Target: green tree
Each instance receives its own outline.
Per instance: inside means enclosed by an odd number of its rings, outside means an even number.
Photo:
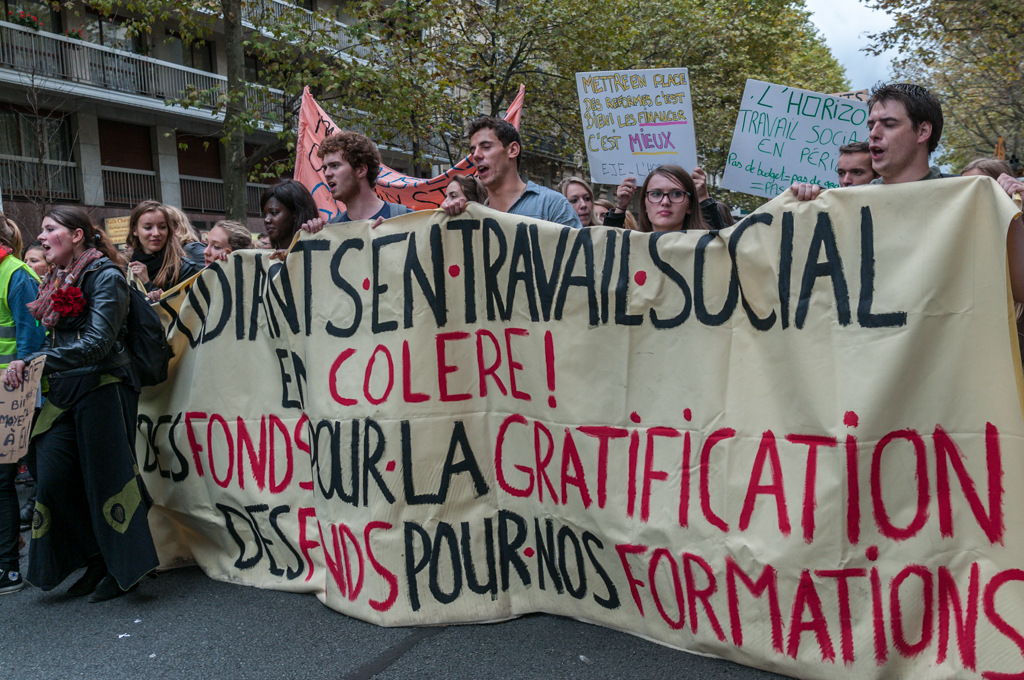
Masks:
[[[897,79],[920,83],[929,88],[942,101],[945,123],[940,161],[959,167],[976,156],[992,156],[1000,138],[1004,138],[1007,154],[1024,155],[1024,44],[1020,41],[1024,30],[1024,6],[1003,0],[880,0],[877,5],[893,17],[894,27],[872,36],[875,53],[891,48],[899,51],[900,56],[893,65]]]

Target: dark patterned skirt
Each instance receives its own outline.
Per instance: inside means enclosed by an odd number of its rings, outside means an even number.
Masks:
[[[125,591],[160,563],[150,533],[147,517],[152,501],[139,474],[134,453],[138,394],[121,382],[108,382],[95,388],[66,410],[39,414],[46,430],[40,433],[38,424],[32,443],[37,456],[37,493],[29,555],[28,582],[44,591],[51,590],[92,557],[101,554],[110,573]]]

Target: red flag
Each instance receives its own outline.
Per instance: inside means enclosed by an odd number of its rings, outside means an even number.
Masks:
[[[337,127],[312,96],[307,86],[303,93],[299,116],[299,123],[294,178],[310,190],[324,219],[328,219],[346,209],[343,204],[333,199],[322,175],[322,160],[315,155],[320,142],[326,137],[338,131]],[[395,203],[400,203],[414,210],[438,208],[444,199],[447,186],[456,175],[471,175],[474,171],[474,164],[466,157],[447,172],[430,179],[414,178],[398,172],[382,164],[377,180],[376,193],[384,200]],[[525,85],[521,85],[518,93],[503,118],[519,129],[525,96]]]

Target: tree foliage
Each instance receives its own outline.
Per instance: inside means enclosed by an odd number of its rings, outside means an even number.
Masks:
[[[251,171],[268,152],[292,143],[301,88],[307,84],[338,124],[363,131],[379,143],[411,152],[414,170],[423,175],[438,158],[455,163],[467,150],[463,126],[476,114],[500,115],[524,82],[528,93],[522,127],[528,150],[543,145],[565,158],[580,159],[584,173],[586,156],[575,86],[575,72],[687,66],[690,72],[699,156],[712,178],[723,169],[745,81],[749,77],[830,93],[848,87],[842,70],[815,31],[800,0],[390,0],[357,0],[344,6],[352,21],[341,31],[326,12],[279,11],[282,5],[260,0],[99,0],[99,8],[127,9],[143,32],[157,19],[177,18],[184,42],[203,40],[238,11],[245,19],[244,51],[264,65],[260,84],[244,83],[229,58],[228,87],[216,92],[189,90],[174,101],[187,106],[211,102],[227,115],[223,137],[237,147],[241,136],[268,125],[281,125],[277,141],[249,155],[240,168],[228,168],[241,175]]]
[[[386,5],[376,0],[363,0],[354,10],[359,18],[351,33],[369,50],[368,36],[373,35],[389,48],[376,50],[356,82],[363,87],[348,90],[377,139],[414,139],[455,161],[467,150],[461,129],[466,117],[477,114],[499,115],[524,82],[528,93],[522,128],[527,148],[543,142],[566,158],[586,159],[575,84],[575,72],[688,66],[690,72],[699,155],[712,176],[722,172],[745,81],[749,77],[825,92],[842,91],[848,87],[844,72],[812,25],[801,0],[404,0]]]
[[[942,142],[943,154],[941,160],[958,167],[977,156],[992,156],[1000,138],[1004,138],[1008,158],[1012,153],[1024,157],[1024,44],[1021,39],[1024,28],[1024,5],[1004,0],[879,0],[875,5],[890,14],[895,23],[891,29],[872,36],[874,52],[895,48],[901,55],[894,65],[897,78],[921,84],[933,91],[942,102],[945,125]]]

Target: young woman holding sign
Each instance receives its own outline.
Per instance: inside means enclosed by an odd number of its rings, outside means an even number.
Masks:
[[[41,355],[47,357],[43,373],[49,377],[49,392],[33,428],[31,445],[37,457],[37,492],[27,580],[45,592],[54,588],[80,567],[87,566],[85,574],[66,592],[71,596],[89,595],[92,602],[108,600],[122,595],[159,564],[146,517],[152,502],[135,465],[135,439],[139,387],[124,340],[130,295],[120,257],[107,236],[93,226],[87,213],[75,206],[54,207],[44,218],[39,239],[53,268],[43,281],[38,296],[27,308],[50,334],[47,346],[9,364],[3,382],[12,389],[22,384],[25,365]]]
[[[723,229],[725,226],[715,200],[710,197],[706,187],[706,175],[701,168],[695,169],[692,176],[677,165],[662,165],[651,172],[645,180],[641,190],[642,206],[639,223],[640,232],[654,232]],[[623,227],[625,211],[632,200],[636,189],[635,179],[629,176],[618,188],[616,193],[617,207],[605,215],[604,226]]]

